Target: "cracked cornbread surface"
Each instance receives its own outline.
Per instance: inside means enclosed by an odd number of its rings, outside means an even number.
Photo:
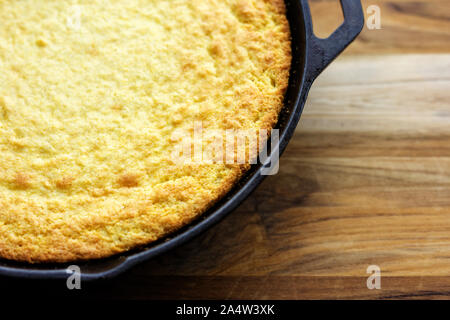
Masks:
[[[270,129],[276,122],[288,81],[291,56],[288,24],[283,0],[96,0],[84,1],[38,0],[0,0],[0,257],[29,262],[59,262],[106,257],[154,241],[187,224],[204,212],[234,185],[248,166],[219,164],[181,165],[170,159],[175,144],[169,137],[178,129],[189,131],[195,121],[201,121],[204,129]]]

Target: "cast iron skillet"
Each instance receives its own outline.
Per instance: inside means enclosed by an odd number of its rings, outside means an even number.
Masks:
[[[295,129],[300,118],[310,87],[315,79],[354,39],[360,32],[364,24],[364,18],[360,0],[340,0],[344,15],[344,22],[328,39],[320,39],[314,36],[309,8],[307,0],[286,0],[288,18],[290,23],[292,38],[292,48],[293,58],[290,76],[290,81],[285,101],[285,105],[281,113],[277,127],[280,131],[279,146],[272,146],[270,159],[274,158],[275,152],[283,152]],[[105,259],[77,263],[81,270],[82,280],[91,280],[113,277],[125,271],[138,263],[149,259],[180,245],[209,228],[220,220],[234,209],[257,187],[264,177],[261,172],[264,166],[268,167],[270,162],[263,164],[255,165],[233,189],[229,194],[201,217],[185,228],[167,238],[139,249]],[[0,275],[28,278],[55,279],[68,277],[67,266],[74,264],[40,264],[36,265],[0,260]]]

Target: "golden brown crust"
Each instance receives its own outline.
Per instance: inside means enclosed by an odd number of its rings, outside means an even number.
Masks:
[[[96,172],[93,177],[81,170],[84,158],[76,160],[64,158],[37,160],[30,167],[25,164],[10,166],[15,158],[8,155],[0,163],[5,170],[0,170],[0,256],[7,259],[31,262],[63,262],[107,257],[149,243],[167,235],[190,223],[226,194],[250,167],[249,165],[184,165],[179,167],[162,157],[158,163],[146,162],[144,166],[129,163],[117,169],[114,177],[108,172]],[[285,14],[284,0],[187,1],[187,6],[195,6],[196,19],[202,19],[204,36],[212,36],[207,52],[216,64],[216,71],[226,68],[248,68],[249,76],[237,86],[234,74],[225,75],[214,84],[223,83],[222,91],[230,90],[230,97],[218,97],[215,101],[224,107],[222,117],[217,117],[206,105],[191,119],[215,124],[214,129],[271,129],[276,124],[288,83],[291,56],[289,27]],[[211,74],[207,66],[200,66],[197,58],[186,53],[180,60],[180,66],[185,78],[194,77],[207,87]],[[0,140],[0,151],[25,152],[35,147],[25,138],[27,133],[22,133]],[[14,119],[11,97],[2,97],[7,94],[0,90],[0,130],[8,130],[1,123],[13,123]],[[133,145],[133,158],[161,141],[160,133],[150,133],[146,138]],[[169,118],[172,126],[181,126],[192,111],[191,106],[181,105]],[[125,119],[130,106],[124,101],[113,101],[109,108],[115,117]],[[35,40],[38,55],[46,54],[41,50],[52,50],[52,38]],[[233,15],[220,22],[213,6],[224,6],[224,2]],[[201,103],[212,90],[212,86],[199,89],[192,103]],[[70,161],[81,163],[72,171],[64,171],[57,166]],[[38,150],[44,154],[52,154],[53,150],[44,143]],[[102,57],[104,48],[96,45],[95,56]],[[251,77],[270,78],[271,87],[257,79]],[[93,147],[90,152],[102,159],[102,153]],[[85,52],[92,55],[93,44],[87,44]],[[14,65],[10,67],[17,74],[21,69],[21,65]],[[49,169],[52,175],[47,178],[42,172]],[[219,24],[227,30],[217,31]],[[174,27],[167,24],[166,31]],[[186,115],[179,119],[178,114]]]

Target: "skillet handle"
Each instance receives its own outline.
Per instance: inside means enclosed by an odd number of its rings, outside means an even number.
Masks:
[[[360,0],[340,0],[344,16],[344,21],[327,39],[322,39],[315,36],[313,32],[312,21],[309,7],[308,0],[301,0],[301,3],[305,17],[306,24],[307,58],[308,60],[306,74],[306,81],[312,83],[321,72],[348,46],[356,37],[361,31],[364,25],[364,16]]]

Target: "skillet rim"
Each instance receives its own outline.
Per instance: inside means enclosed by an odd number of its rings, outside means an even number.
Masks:
[[[83,281],[87,281],[110,278],[114,277],[139,263],[147,260],[172,249],[186,242],[215,225],[231,212],[248,197],[265,178],[261,173],[265,166],[269,166],[271,161],[283,153],[296,128],[304,107],[308,93],[315,78],[354,40],[361,30],[364,24],[364,20],[360,0],[340,0],[344,13],[344,22],[328,39],[320,39],[314,36],[308,0],[286,0],[287,14],[291,30],[292,62],[290,73],[288,90],[283,108],[280,114],[280,118],[275,128],[284,127],[280,133],[279,142],[271,151],[269,161],[264,164],[255,165],[222,200],[205,213],[201,217],[172,235],[145,247],[103,259],[79,262],[80,269],[87,266],[84,270],[94,270],[89,272],[84,271],[80,274]],[[32,279],[65,279],[73,273],[66,268],[71,265],[77,265],[77,262],[58,264],[30,264],[4,260],[0,260],[0,275],[5,276]]]

